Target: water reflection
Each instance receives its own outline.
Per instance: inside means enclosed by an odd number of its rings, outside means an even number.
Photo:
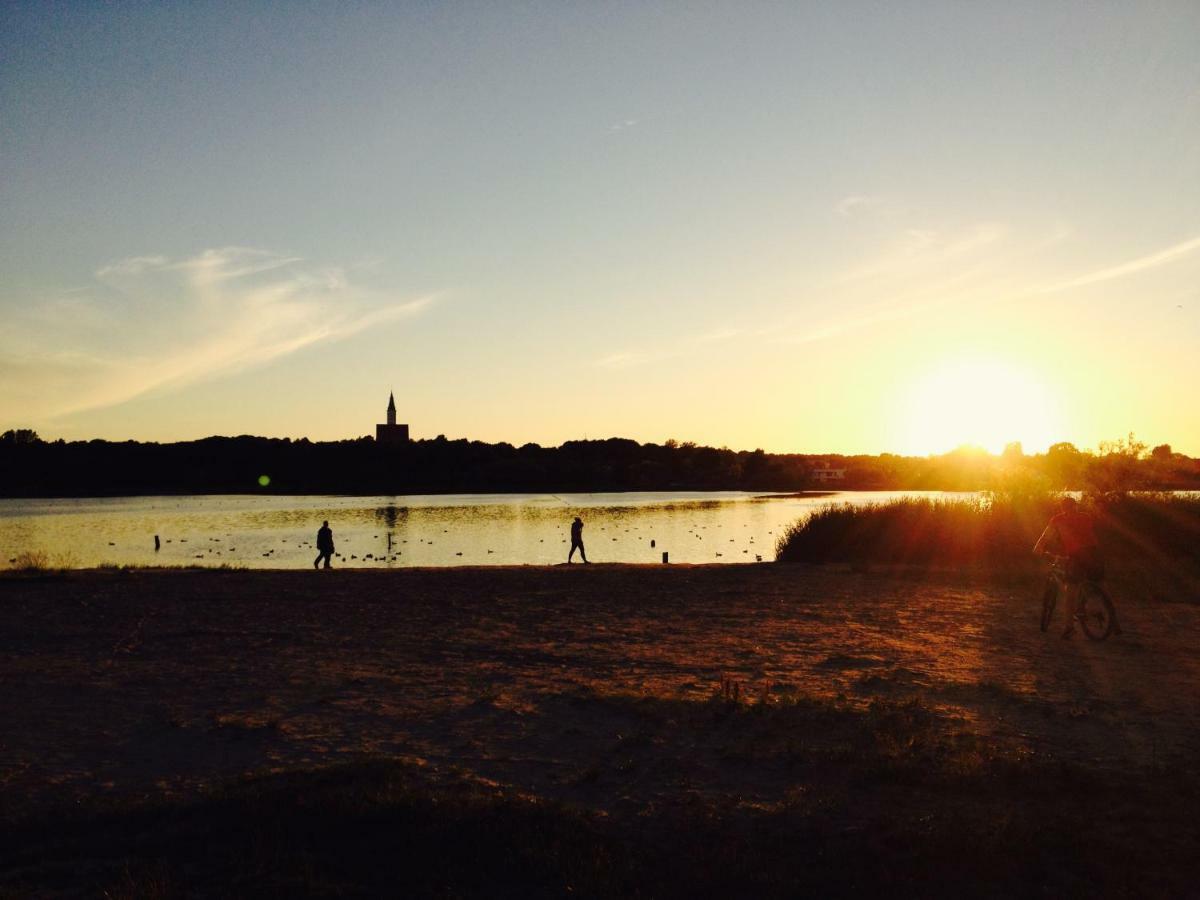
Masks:
[[[564,562],[569,548],[569,524],[576,514],[584,520],[588,558],[594,562],[657,562],[666,550],[674,563],[772,561],[776,540],[789,524],[828,502],[870,503],[896,497],[902,492],[864,492],[815,497],[764,498],[737,492],[667,492],[569,495],[435,495],[384,497],[257,497],[235,496],[109,498],[68,500],[0,500],[0,565],[27,551],[42,551],[71,565],[87,567],[106,563],[144,565],[230,564],[259,568],[311,567],[317,527],[328,518],[339,550],[334,566],[442,566],[492,564],[547,564]],[[154,535],[161,536],[161,550],[154,551]]]

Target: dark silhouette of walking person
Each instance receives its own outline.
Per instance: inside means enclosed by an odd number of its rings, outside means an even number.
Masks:
[[[317,533],[316,543],[318,551],[318,555],[314,561],[314,568],[319,568],[323,558],[324,560],[324,568],[329,569],[331,565],[331,558],[335,551],[333,533],[329,526],[329,522],[325,520]]]
[[[577,515],[571,525],[571,546],[568,558],[568,564],[572,563],[572,558],[577,548],[580,552],[582,560],[585,564],[588,563],[582,537],[582,531],[584,526],[582,521]]]

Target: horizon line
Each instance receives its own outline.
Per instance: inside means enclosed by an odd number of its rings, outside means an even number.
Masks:
[[[980,445],[966,442],[945,450],[922,453],[908,453],[890,450],[867,452],[824,450],[768,450],[762,447],[736,449],[725,445],[702,444],[696,441],[671,438],[660,441],[643,441],[633,438],[616,435],[604,438],[569,438],[557,444],[542,444],[535,441],[527,441],[520,444],[505,440],[490,441],[467,437],[449,437],[443,433],[432,437],[409,438],[411,443],[436,441],[440,438],[448,442],[464,441],[495,446],[506,444],[517,450],[530,445],[543,449],[560,449],[569,443],[604,443],[610,441],[628,441],[641,446],[667,447],[672,440],[678,448],[687,445],[698,448],[721,450],[736,453],[757,453],[779,456],[880,457],[885,455],[911,459],[927,459],[965,452],[1000,458],[1004,452],[994,452]],[[277,436],[243,433],[239,434],[212,434],[199,437],[168,440],[149,440],[133,438],[46,438],[38,435],[38,441],[46,444],[63,443],[67,444],[99,442],[115,444],[131,443],[164,445],[194,443],[215,439],[232,440],[246,439],[330,444],[368,440],[376,444],[376,438],[371,434],[329,439],[314,439],[307,436]],[[1093,453],[1093,448],[1082,446],[1072,441],[1055,441],[1040,451],[1025,451],[1022,445],[1022,456],[1043,456],[1054,446],[1068,444],[1081,453]],[[1190,454],[1176,450],[1169,440],[1153,446],[1171,446],[1172,453],[1192,458]],[[0,432],[31,431],[37,435],[36,429],[23,429],[11,428]],[[1013,441],[1007,444],[1023,445],[1021,441]],[[1148,448],[1152,446],[1151,442],[1145,442]]]

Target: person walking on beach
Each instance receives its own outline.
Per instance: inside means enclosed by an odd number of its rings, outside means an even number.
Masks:
[[[318,555],[314,561],[314,569],[319,568],[322,559],[324,559],[324,568],[331,568],[331,558],[335,551],[335,547],[333,539],[333,533],[329,526],[329,522],[325,520],[317,533],[316,543],[318,551]]]
[[[582,531],[584,526],[582,520],[577,515],[571,525],[571,546],[568,558],[568,564],[572,563],[572,558],[576,548],[580,552],[582,560],[585,564],[588,563],[582,537]]]

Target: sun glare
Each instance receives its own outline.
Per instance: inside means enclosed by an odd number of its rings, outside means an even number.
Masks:
[[[1042,451],[1062,433],[1057,404],[1047,387],[1021,368],[993,359],[972,358],[947,361],[917,378],[902,399],[896,436],[903,452],[922,454],[945,452],[962,445],[974,445],[998,454],[1008,442],[1019,441],[1027,451]]]

